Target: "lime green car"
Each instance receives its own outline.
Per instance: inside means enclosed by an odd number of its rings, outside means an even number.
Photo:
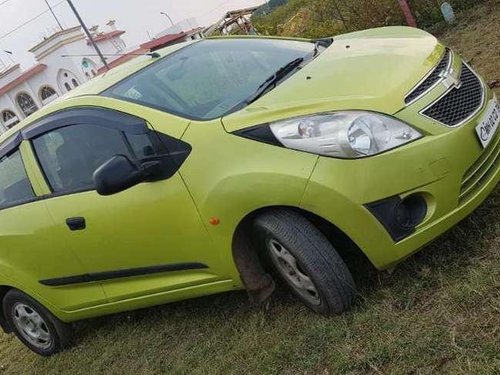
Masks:
[[[271,295],[277,277],[305,304],[318,313],[342,313],[357,295],[353,279],[340,254],[349,249],[358,249],[379,269],[389,268],[408,257],[466,217],[493,191],[500,177],[499,103],[488,86],[459,56],[425,32],[412,28],[397,27],[369,30],[315,41],[271,38],[233,38],[211,39],[173,46],[106,73],[28,118],[0,138],[0,279],[1,325],[39,355],[52,355],[71,343],[71,322],[174,301],[245,288],[254,302],[259,303]]]

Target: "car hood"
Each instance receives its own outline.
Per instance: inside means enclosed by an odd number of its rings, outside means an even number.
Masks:
[[[334,110],[353,109],[367,110],[390,114],[396,113],[405,106],[404,98],[411,90],[439,61],[445,47],[439,43],[435,37],[419,29],[403,27],[386,27],[347,34],[335,37],[333,44],[314,60],[270,92],[249,106],[222,119],[224,125],[227,131],[235,131],[246,127],[297,116]]]

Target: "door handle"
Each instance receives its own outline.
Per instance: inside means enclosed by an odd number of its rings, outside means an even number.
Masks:
[[[66,223],[69,228],[71,231],[84,230],[86,227],[86,222],[84,217],[74,217],[66,219]]]

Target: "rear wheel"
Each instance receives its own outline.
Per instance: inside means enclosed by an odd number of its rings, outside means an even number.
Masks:
[[[327,239],[314,225],[301,215],[293,211],[284,209],[277,209],[263,214],[257,217],[254,223],[254,232],[259,246],[265,253],[273,267],[295,295],[306,305],[315,312],[326,314],[331,313],[340,314],[349,308],[356,294],[355,284],[347,267],[332,245]]]
[[[10,290],[5,296],[3,300],[3,312],[10,326],[18,338],[30,349],[36,353],[45,356],[53,355],[67,347],[71,343],[72,335],[72,330],[71,325],[62,322],[58,319],[39,303],[27,295],[17,290]]]

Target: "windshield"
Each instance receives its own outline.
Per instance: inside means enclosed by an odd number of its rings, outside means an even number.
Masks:
[[[205,120],[221,117],[251,96],[268,78],[285,65],[296,59],[305,57],[314,50],[314,43],[297,41],[265,39],[218,39],[214,40],[204,40],[184,48],[164,58],[127,78],[103,93],[105,95],[142,104],[192,119]]]

